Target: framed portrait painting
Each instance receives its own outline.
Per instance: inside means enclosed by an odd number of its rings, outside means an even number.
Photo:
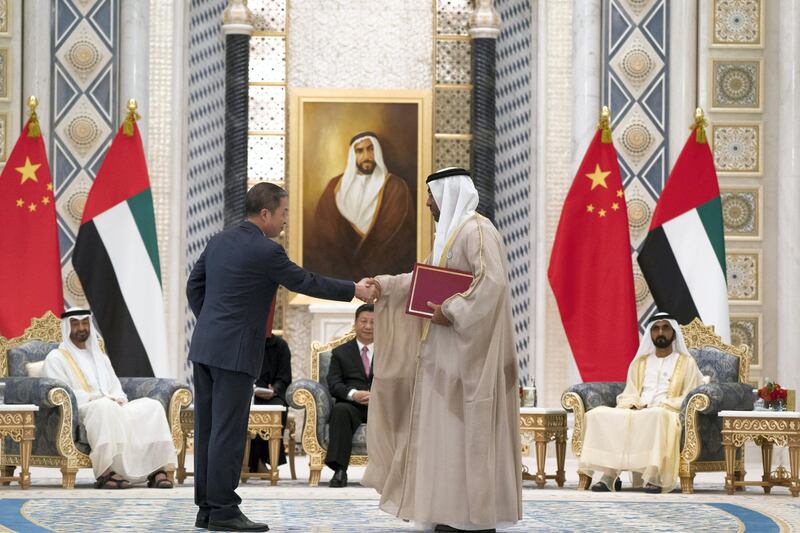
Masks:
[[[428,91],[356,91],[295,89],[290,95],[290,162],[288,188],[290,197],[289,253],[292,258],[306,269],[328,276],[355,280],[381,274],[397,274],[411,271],[414,263],[429,252],[432,240],[432,219],[425,204],[427,196],[424,180],[430,171],[431,153],[431,99]]]

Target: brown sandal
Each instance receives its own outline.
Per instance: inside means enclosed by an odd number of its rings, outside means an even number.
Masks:
[[[113,490],[130,488],[131,485],[129,481],[123,478],[113,478],[117,476],[116,472],[112,471],[107,474],[99,476],[94,485],[96,489],[104,489]]]
[[[147,487],[150,488],[169,489],[173,488],[173,483],[169,479],[166,473],[162,468],[152,473],[148,478]],[[160,473],[165,477],[160,479],[156,479]]]

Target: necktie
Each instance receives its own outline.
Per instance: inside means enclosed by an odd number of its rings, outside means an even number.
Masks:
[[[361,357],[365,372],[366,376],[369,377],[370,373],[370,363],[368,355],[368,346],[363,346],[361,350]]]

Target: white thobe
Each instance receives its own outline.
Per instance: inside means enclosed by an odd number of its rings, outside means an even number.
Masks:
[[[63,346],[48,353],[43,370],[43,376],[61,380],[68,384],[75,394],[78,405],[79,420],[85,426],[95,478],[110,469],[132,482],[142,481],[154,471],[167,467],[172,467],[178,462],[164,408],[159,401],[148,398],[142,398],[129,402],[107,356],[94,356],[90,351],[77,349],[63,353]]]
[[[621,470],[640,474],[645,482],[670,490],[677,484],[680,449],[681,424],[678,413],[683,399],[690,391],[702,383],[702,377],[691,355],[674,353],[664,358],[658,358],[653,353],[636,357],[630,366],[625,390],[617,398],[617,408],[603,406],[592,409],[585,415],[585,436],[579,460],[579,471],[590,476],[595,472],[602,472],[613,479]]]

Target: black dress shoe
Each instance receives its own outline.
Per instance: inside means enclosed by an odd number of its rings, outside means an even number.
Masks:
[[[591,486],[591,491],[596,492],[611,492],[610,488],[606,484],[606,483],[602,481],[598,481],[598,482]],[[622,485],[621,481],[618,477],[614,483],[614,490],[617,492],[621,491]]]
[[[238,515],[240,516],[231,519],[223,520],[210,520],[208,523],[208,530],[213,531],[235,531],[258,532],[262,532],[269,531],[269,526],[265,523],[258,523],[250,520],[243,514]]]
[[[197,515],[195,523],[195,528],[208,529],[209,521],[209,514],[200,510]]]
[[[650,494],[660,494],[662,491],[662,487],[650,484],[647,484],[644,488],[644,492]]]
[[[337,470],[331,479],[329,483],[329,487],[338,488],[347,487],[348,481],[347,474],[345,470]]]

